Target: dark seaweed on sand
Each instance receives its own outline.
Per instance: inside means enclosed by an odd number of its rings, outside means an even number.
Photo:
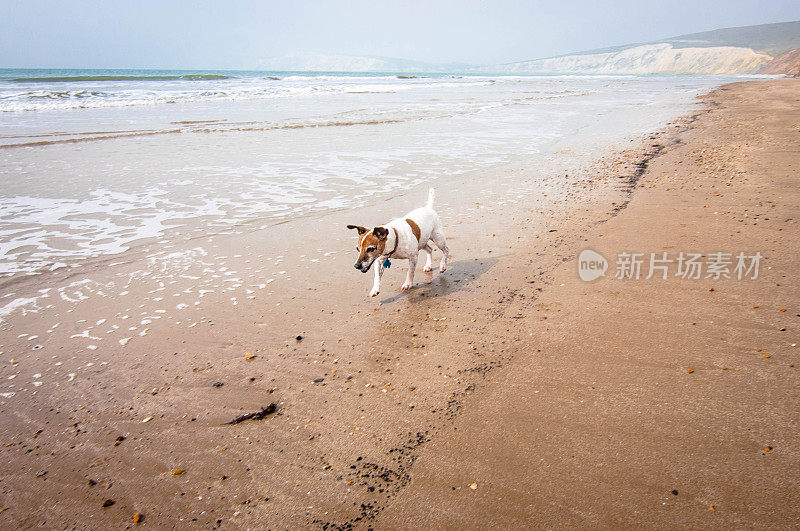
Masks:
[[[271,404],[267,406],[259,411],[239,416],[232,420],[226,423],[231,425],[240,423],[244,421],[251,420],[262,420],[267,416],[277,411],[277,406],[275,403],[271,403]]]

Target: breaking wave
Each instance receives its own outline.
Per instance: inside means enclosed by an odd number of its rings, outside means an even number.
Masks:
[[[70,76],[23,77],[15,78],[11,81],[18,83],[51,83],[74,82],[93,82],[116,81],[161,81],[184,80],[194,81],[231,79],[232,76],[217,74],[186,74],[184,75],[92,75]]]

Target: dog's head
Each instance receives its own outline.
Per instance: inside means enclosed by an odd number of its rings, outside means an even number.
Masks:
[[[377,227],[370,229],[355,225],[347,225],[347,229],[357,229],[359,241],[358,240],[357,250],[359,254],[354,267],[364,273],[368,271],[376,259],[383,253],[388,235],[388,229],[384,227]]]

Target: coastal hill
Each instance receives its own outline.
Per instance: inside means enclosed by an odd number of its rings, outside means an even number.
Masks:
[[[308,52],[301,52],[280,57],[267,59],[260,62],[259,68],[267,70],[278,71],[344,72],[403,72],[412,73],[435,72],[463,72],[475,67],[465,63],[434,63],[394,58],[332,54],[323,54]]]
[[[462,63],[434,63],[394,58],[323,54],[304,52],[261,61],[258,68],[279,71],[350,72],[437,73],[468,72],[494,74],[764,74],[780,74],[797,75],[800,70],[800,21],[788,22],[719,29],[700,33],[682,35],[661,40],[586,51],[552,57],[519,62],[479,66]]]
[[[730,46],[750,48],[757,52],[773,56],[779,55],[791,50],[800,48],[800,21],[777,23],[720,29],[712,31],[678,36],[662,41],[671,44],[676,48],[695,47]]]
[[[578,74],[753,74],[761,73],[778,74],[793,74],[797,71],[800,46],[800,21],[720,29],[706,32],[682,35],[662,40],[587,51],[548,58],[519,62],[479,67],[473,70],[487,73]]]

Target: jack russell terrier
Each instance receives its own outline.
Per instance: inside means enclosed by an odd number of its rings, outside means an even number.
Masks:
[[[429,272],[432,268],[432,241],[443,253],[440,265],[440,272],[446,271],[449,252],[439,216],[433,209],[435,193],[431,187],[426,206],[415,209],[402,218],[397,218],[382,226],[378,226],[371,229],[355,225],[348,225],[347,229],[357,229],[359,238],[358,248],[359,255],[354,267],[365,274],[377,259],[378,263],[375,269],[374,284],[370,294],[371,298],[378,295],[380,290],[380,282],[384,269],[390,267],[390,258],[409,259],[409,267],[406,279],[401,288],[404,292],[412,287],[419,251],[424,250],[427,256],[424,272]]]

